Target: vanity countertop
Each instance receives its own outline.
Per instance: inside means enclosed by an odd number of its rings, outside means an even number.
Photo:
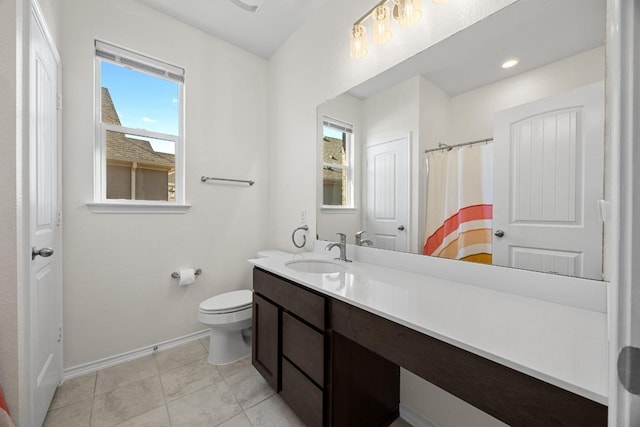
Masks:
[[[345,272],[324,274],[298,272],[286,266],[286,261],[312,259],[332,260],[332,255],[313,252],[299,254],[249,260],[253,265],[327,295],[529,375],[600,403],[607,405],[607,340],[606,313],[582,309],[414,273],[354,261],[350,263],[334,261],[347,267]]]

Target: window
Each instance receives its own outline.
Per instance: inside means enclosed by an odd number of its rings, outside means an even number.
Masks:
[[[120,206],[126,209],[134,207],[145,212],[160,207],[160,212],[185,206],[184,180],[183,101],[184,70],[180,68],[96,40],[96,168],[94,202],[91,207],[104,211],[104,207]]]
[[[323,198],[323,208],[353,208],[353,129],[352,125],[335,119],[323,117],[323,161],[322,166]]]

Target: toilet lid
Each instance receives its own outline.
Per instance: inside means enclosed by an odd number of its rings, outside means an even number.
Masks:
[[[252,290],[238,290],[217,295],[206,300],[200,304],[200,310],[206,312],[228,312],[244,308],[252,304]]]

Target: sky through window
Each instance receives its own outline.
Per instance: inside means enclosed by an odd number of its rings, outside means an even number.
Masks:
[[[167,80],[105,61],[101,61],[101,85],[108,89],[122,126],[177,136],[179,132],[179,83]],[[149,140],[155,150],[170,153],[175,153],[174,143],[160,140]]]

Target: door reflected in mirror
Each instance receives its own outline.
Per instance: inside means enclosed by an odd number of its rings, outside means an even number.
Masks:
[[[347,233],[350,244],[365,241],[373,247],[600,280],[602,279],[603,229],[598,203],[604,199],[605,35],[605,0],[519,0],[511,5],[318,107],[318,157],[323,160],[318,172],[317,229],[319,240],[335,240],[335,232]],[[519,63],[511,68],[501,68],[504,61],[517,56]],[[326,123],[334,123],[341,129],[331,129]]]

